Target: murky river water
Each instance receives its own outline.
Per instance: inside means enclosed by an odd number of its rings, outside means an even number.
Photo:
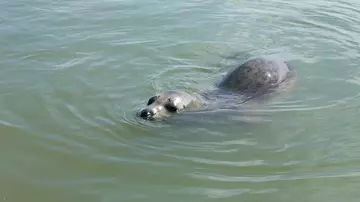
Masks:
[[[0,0],[0,201],[74,201],[78,202],[103,201],[180,201],[265,201],[269,202],[288,201],[296,202],[313,201],[359,201],[360,193],[360,93],[360,3],[356,0],[271,1],[255,0],[198,1],[194,0],[177,1],[153,0],[144,1],[116,0],[95,1],[53,0]],[[219,113],[180,116],[169,122],[150,123],[137,120],[135,114],[154,93],[172,89],[189,90],[209,90],[230,69],[247,58],[264,54],[279,54],[296,69],[298,76],[296,85],[290,93],[254,113],[241,116]]]

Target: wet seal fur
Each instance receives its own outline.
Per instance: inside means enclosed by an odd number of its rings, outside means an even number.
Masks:
[[[199,93],[192,93],[176,90],[167,91],[163,93],[154,96],[149,99],[147,103],[147,107],[141,110],[138,114],[141,118],[149,120],[162,119],[183,111],[186,109],[192,110],[210,108],[219,108],[239,105],[255,99],[260,100],[265,100],[273,94],[292,85],[294,83],[296,76],[295,70],[288,65],[288,63],[275,56],[268,56],[266,57],[262,57],[250,59],[238,66],[227,74],[217,85],[217,89],[212,91]]]

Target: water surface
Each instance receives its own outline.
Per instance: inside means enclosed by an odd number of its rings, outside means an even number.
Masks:
[[[0,199],[7,201],[107,201],[223,201],[318,201],[358,201],[360,185],[360,135],[359,116],[360,54],[360,4],[357,0],[271,1],[254,0],[198,1],[194,0],[176,1],[153,0],[143,1],[120,0],[86,1],[2,0],[0,4],[0,179]],[[298,75],[296,86],[289,94],[259,109],[244,113],[210,113],[181,116],[167,122],[151,123],[138,120],[135,114],[154,93],[172,89],[195,91],[211,89],[227,71],[248,58],[266,54],[282,55],[296,70]]]

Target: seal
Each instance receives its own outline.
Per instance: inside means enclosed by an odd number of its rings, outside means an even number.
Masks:
[[[185,111],[185,109],[203,109],[210,106],[220,108],[225,106],[234,104],[237,105],[245,103],[255,99],[263,100],[266,97],[281,89],[285,89],[292,84],[293,84],[296,76],[295,70],[289,66],[287,62],[277,57],[271,56],[250,59],[238,66],[227,74],[217,85],[217,89],[212,91],[200,93],[192,93],[176,90],[167,91],[150,98],[147,103],[147,107],[143,109],[138,113],[141,118],[149,120],[162,119],[181,112]]]

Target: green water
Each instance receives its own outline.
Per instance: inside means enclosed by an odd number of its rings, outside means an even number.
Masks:
[[[0,200],[12,202],[32,201],[37,202],[74,201],[78,202],[153,201],[191,202],[210,201],[264,201],[268,202],[289,201],[295,202],[314,201],[318,202],[359,201],[360,193],[360,99],[359,95],[360,75],[360,3],[356,0],[271,1],[255,0],[195,1],[150,0],[146,1],[114,0],[97,1],[71,0],[0,0]],[[246,58],[266,54],[279,54],[296,69],[298,76],[296,85],[290,93],[259,110],[243,114],[211,113],[179,116],[167,122],[151,123],[138,120],[135,114],[154,93],[172,89],[191,90],[209,90],[227,71]]]

